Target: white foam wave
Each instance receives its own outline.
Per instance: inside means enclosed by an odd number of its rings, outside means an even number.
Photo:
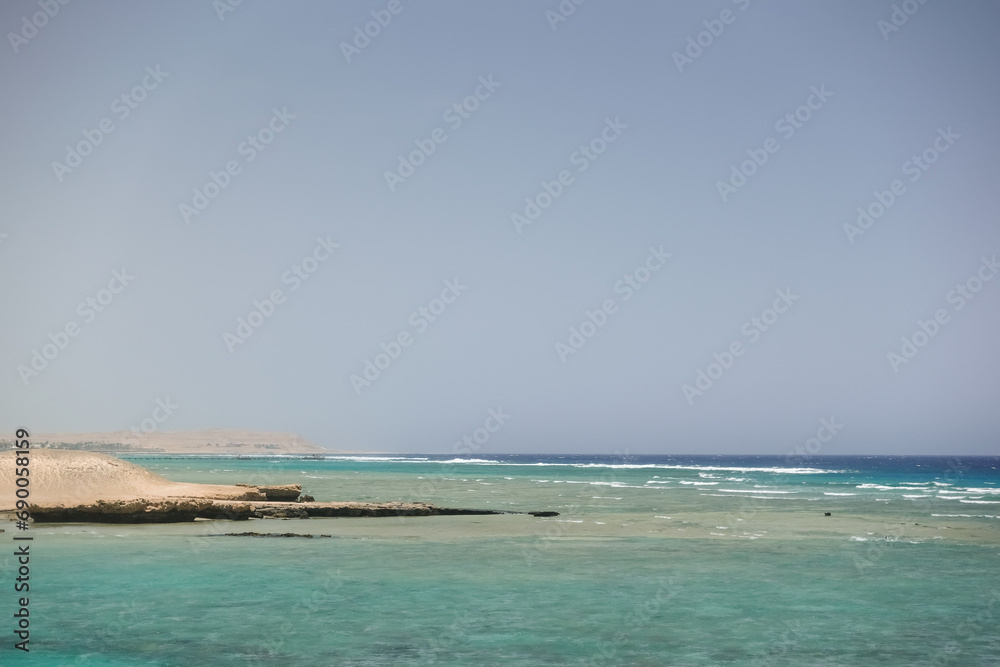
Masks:
[[[609,486],[615,488],[648,488],[644,486],[632,485],[628,485],[623,483],[617,482],[613,482],[594,481],[590,482],[586,482],[592,485],[598,485]]]
[[[714,491],[733,493],[756,493],[779,494],[794,494],[799,492],[797,491],[771,490],[763,491],[750,489],[717,489]]]
[[[779,500],[801,500],[797,497],[776,496],[753,495],[748,497],[754,499]],[[699,495],[709,497],[734,498],[733,497],[718,493],[701,493]]]
[[[500,465],[518,467],[532,466],[539,467],[548,467],[555,466],[581,468],[641,469],[747,472],[764,472],[780,474],[830,474],[847,472],[843,470],[832,470],[813,468],[718,466],[678,465],[656,464],[617,464],[595,463],[562,463],[542,462],[528,463],[506,462],[488,459],[463,459],[457,458],[440,463],[452,463],[486,465]],[[428,460],[399,457],[398,461],[423,462]]]
[[[382,456],[325,456],[324,460],[337,460],[361,462],[425,462],[429,460],[427,457],[404,457]]]

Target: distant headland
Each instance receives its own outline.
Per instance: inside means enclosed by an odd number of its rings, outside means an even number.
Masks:
[[[32,446],[36,448],[59,449],[122,453],[217,454],[354,454],[366,452],[326,449],[294,433],[241,430],[217,428],[193,431],[153,431],[148,433],[128,431],[61,433],[33,433]],[[9,440],[0,440],[0,450],[12,448],[13,442]]]

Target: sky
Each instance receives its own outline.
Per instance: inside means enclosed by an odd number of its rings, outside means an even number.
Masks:
[[[0,173],[0,433],[228,428],[294,432],[330,449],[423,453],[787,454],[998,454],[1000,426],[1000,230],[997,226],[999,6],[992,2],[717,0],[699,2],[501,1],[266,2],[259,0],[149,2],[19,0],[0,4],[0,84],[4,93]]]

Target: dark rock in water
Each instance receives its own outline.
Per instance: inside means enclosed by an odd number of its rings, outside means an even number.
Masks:
[[[294,537],[311,538],[315,537],[311,534],[306,534],[284,533],[281,534],[271,533],[243,532],[245,533],[227,533],[223,536],[237,536],[260,537],[278,537],[289,538]]]
[[[831,513],[830,512],[826,512],[825,511],[824,516],[831,516]]]
[[[72,507],[55,507],[47,508],[31,505],[31,514],[36,522],[143,523],[168,523],[193,521],[196,517],[212,516],[217,508],[213,500],[191,499],[180,500],[146,499],[104,501]],[[243,520],[249,517],[251,508],[248,503],[230,503],[227,507],[227,519]]]
[[[291,484],[289,485],[265,486],[257,486],[258,490],[265,495],[267,501],[272,501],[291,502],[296,501],[301,493],[301,484]]]
[[[256,518],[273,518],[286,519],[290,518],[307,519],[311,516],[306,510],[293,506],[266,506],[260,505],[254,508],[250,516]]]
[[[112,501],[102,501],[70,507],[30,507],[31,515],[37,522],[152,523],[185,522],[200,519],[220,520],[275,519],[307,519],[311,517],[386,517],[468,515],[527,514],[537,517],[550,517],[560,515],[553,511],[519,512],[457,508],[444,508],[421,502],[390,502],[384,503],[344,502],[317,503],[312,501],[294,502],[300,492],[300,485],[287,485],[283,487],[260,487],[262,493],[285,494],[291,499],[284,502],[270,502],[203,499],[136,499]]]
[[[433,507],[430,514],[443,515],[477,515],[500,514],[509,513],[504,511],[492,510],[482,510],[458,508],[439,508]]]
[[[300,497],[299,502],[315,502],[315,498],[313,496],[306,494],[305,494]]]

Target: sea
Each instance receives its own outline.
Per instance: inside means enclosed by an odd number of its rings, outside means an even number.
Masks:
[[[426,501],[443,507],[495,510],[504,514],[418,517],[209,520],[167,525],[35,524],[18,535],[30,534],[30,652],[14,649],[17,599],[11,588],[17,571],[12,524],[6,524],[0,566],[5,612],[0,664],[107,667],[468,665],[789,666],[1000,666],[1000,457],[694,456],[546,456],[481,454],[478,458],[427,455],[234,458],[221,456],[121,455],[172,480],[209,483],[298,484],[317,500]],[[230,535],[244,532],[292,534],[288,537]],[[534,517],[526,512],[558,512],[557,516]]]

